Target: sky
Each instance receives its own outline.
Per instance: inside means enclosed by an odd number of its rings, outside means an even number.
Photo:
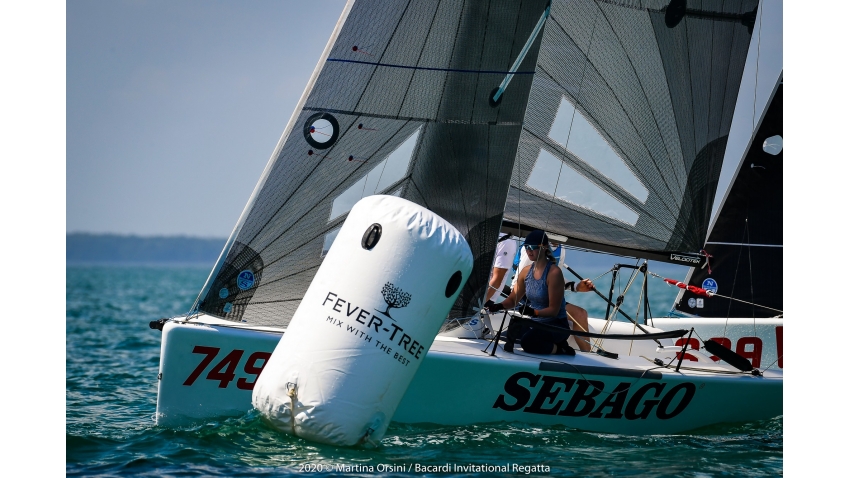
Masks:
[[[320,0],[308,2],[252,1],[128,1],[76,0],[67,2],[67,231],[148,235],[185,235],[205,237],[227,237],[236,223],[288,121],[345,5],[341,0]]]
[[[249,2],[184,0],[179,2],[156,0],[75,0],[67,3],[66,148],[66,232],[227,237],[236,223],[300,97],[343,8],[343,0],[288,2],[263,0]],[[768,0],[754,32],[753,53],[760,44],[759,69],[756,109],[758,117],[782,67],[782,1]],[[755,61],[748,62],[738,105],[743,105],[730,138],[731,167],[724,168],[718,199],[724,192],[752,132]],[[767,27],[759,36],[759,22]]]

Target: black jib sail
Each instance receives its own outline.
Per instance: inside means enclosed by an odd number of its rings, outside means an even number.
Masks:
[[[420,204],[448,220],[464,234],[476,259],[474,269],[450,315],[457,317],[472,315],[484,292],[499,230],[504,220],[557,233],[598,249],[654,253],[669,260],[702,248],[758,1],[704,1],[694,7],[681,0],[584,0],[503,2],[496,0],[444,0],[432,2],[361,0],[348,3],[300,102],[196,304],[195,310],[230,320],[277,326],[287,325],[352,205],[370,194],[394,194]]]
[[[781,74],[772,96],[737,170],[731,186],[724,199],[705,246],[705,251],[711,256],[706,267],[693,269],[684,282],[719,294],[709,298],[703,298],[683,290],[677,298],[674,307],[678,311],[703,317],[776,317],[783,313],[783,191],[783,151],[782,146],[783,112],[782,77]]]

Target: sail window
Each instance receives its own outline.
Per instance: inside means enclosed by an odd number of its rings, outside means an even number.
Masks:
[[[607,177],[641,202],[645,202],[648,196],[648,191],[640,181],[592,124],[563,96],[561,103],[549,133],[550,138],[563,146],[572,153]]]
[[[782,151],[783,147],[783,138],[779,135],[774,135],[764,140],[763,146],[763,150],[767,153],[773,155],[778,155]]]
[[[325,119],[320,119],[311,124],[310,129],[310,136],[315,141],[322,144],[328,142],[331,137],[333,130],[331,123]]]
[[[335,198],[332,206],[329,220],[332,220],[349,211],[355,203],[364,197],[380,193],[404,176],[414,152],[419,135],[419,128],[414,133],[384,159],[373,168],[362,178]]]
[[[329,113],[317,113],[308,118],[304,125],[304,137],[308,144],[318,149],[326,149],[330,147],[335,143],[339,136],[339,124],[335,117]]]
[[[542,148],[540,153],[527,182],[528,186],[576,206],[588,209],[633,226],[637,223],[638,214],[632,210],[549,152]]]
[[[338,234],[341,228],[341,226],[328,232],[325,236],[323,245],[320,257],[325,257]]]

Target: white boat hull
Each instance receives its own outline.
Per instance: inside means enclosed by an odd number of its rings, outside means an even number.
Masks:
[[[713,362],[704,354],[692,352],[699,363],[684,361],[680,372],[655,366],[649,359],[658,356],[675,368],[677,348],[670,346],[657,353],[654,341],[604,341],[605,350],[621,353],[617,360],[582,352],[573,357],[525,355],[518,346],[512,355],[499,348],[494,357],[481,351],[487,344],[486,340],[438,336],[405,394],[393,418],[393,422],[456,425],[503,421],[517,421],[546,425],[559,424],[576,429],[625,434],[657,434],[681,432],[716,423],[731,423],[771,418],[782,414],[782,371],[769,370],[762,376],[717,373],[730,368]],[[167,323],[163,329],[159,387],[156,418],[159,425],[176,426],[243,414],[251,410],[252,384],[284,331],[248,329],[220,321],[216,324]],[[616,328],[608,333],[621,333],[632,328],[631,324],[615,323]],[[716,372],[687,370],[694,367],[712,369]]]

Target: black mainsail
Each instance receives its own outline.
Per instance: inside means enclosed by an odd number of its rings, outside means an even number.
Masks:
[[[567,235],[570,245],[692,266],[703,246],[750,41],[757,1],[609,1],[555,2],[544,36],[505,212],[505,220]]]
[[[422,205],[450,221],[466,236],[476,260],[473,271],[450,315],[469,316],[483,295],[502,220],[567,236],[573,244],[655,258],[692,257],[702,248],[757,8],[757,0],[686,2],[682,0],[594,0],[552,1],[444,0],[431,2],[349,1],[299,104],[218,261],[197,300],[194,310],[227,319],[261,325],[285,326],[297,308],[330,243],[356,200],[371,194],[395,194]]]

